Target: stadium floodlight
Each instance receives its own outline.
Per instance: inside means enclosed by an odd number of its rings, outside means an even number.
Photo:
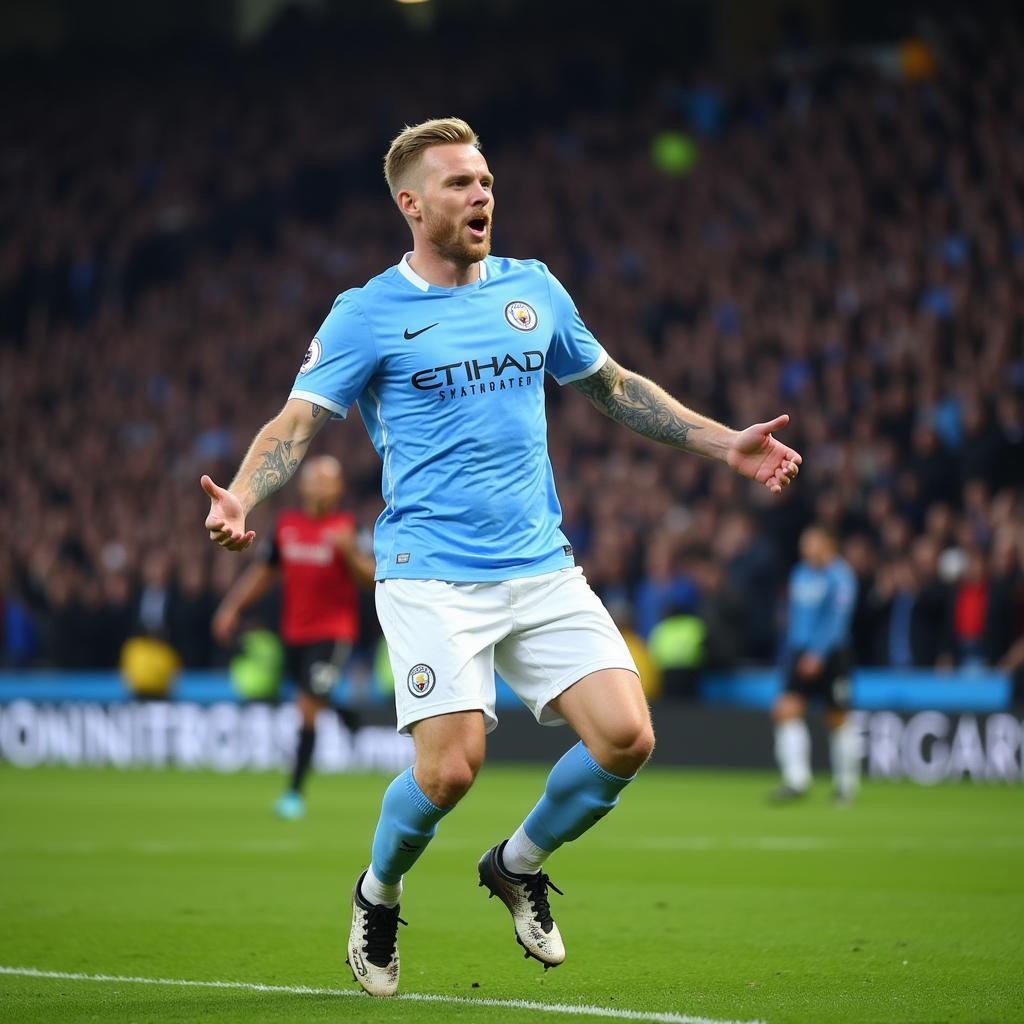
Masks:
[[[433,28],[438,6],[430,0],[395,0],[403,9],[403,19],[407,28],[417,32],[428,32]]]

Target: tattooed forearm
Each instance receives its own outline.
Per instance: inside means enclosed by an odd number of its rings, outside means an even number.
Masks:
[[[250,445],[229,487],[230,491],[237,496],[246,515],[257,505],[279,490],[293,475],[304,457],[312,440],[329,418],[324,407],[301,399],[289,399],[280,413],[261,428]]]
[[[299,459],[292,455],[293,444],[292,440],[282,441],[272,436],[265,439],[275,446],[270,450],[257,453],[263,461],[261,466],[253,471],[250,482],[250,489],[253,496],[257,501],[262,501],[275,492],[289,480],[299,463]]]
[[[601,370],[589,377],[574,383],[574,387],[610,418],[653,440],[680,448],[690,448],[689,435],[691,431],[703,429],[700,425],[683,419],[673,407],[673,402],[660,388],[643,378],[625,371],[609,359]]]
[[[609,358],[600,370],[594,374],[573,383],[573,387],[604,411],[604,403],[612,393],[622,372],[620,367]]]

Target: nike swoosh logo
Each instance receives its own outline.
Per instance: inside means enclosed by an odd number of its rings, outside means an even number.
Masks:
[[[404,336],[406,340],[411,340],[438,325],[438,323],[435,323],[416,331],[410,332],[407,328],[404,332]]]

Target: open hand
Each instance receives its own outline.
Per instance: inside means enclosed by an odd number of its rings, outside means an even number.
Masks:
[[[211,508],[205,524],[213,541],[232,551],[242,551],[249,547],[255,539],[255,531],[245,531],[245,515],[240,500],[229,491],[215,484],[207,474],[201,477],[201,486],[211,499]]]
[[[772,436],[772,432],[785,426],[789,421],[789,416],[784,414],[769,422],[753,424],[735,436],[726,457],[727,464],[739,474],[763,484],[774,494],[778,494],[797,476],[802,459],[799,453],[781,443]]]

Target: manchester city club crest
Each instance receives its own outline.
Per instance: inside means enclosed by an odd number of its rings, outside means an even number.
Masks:
[[[531,331],[537,326],[538,320],[537,314],[533,307],[526,302],[517,300],[507,304],[505,308],[505,317],[508,323],[516,329],[524,332]]]
[[[421,698],[427,696],[434,688],[436,680],[435,674],[431,667],[425,664],[416,664],[410,671],[407,678],[407,686],[410,692],[414,697]]]

